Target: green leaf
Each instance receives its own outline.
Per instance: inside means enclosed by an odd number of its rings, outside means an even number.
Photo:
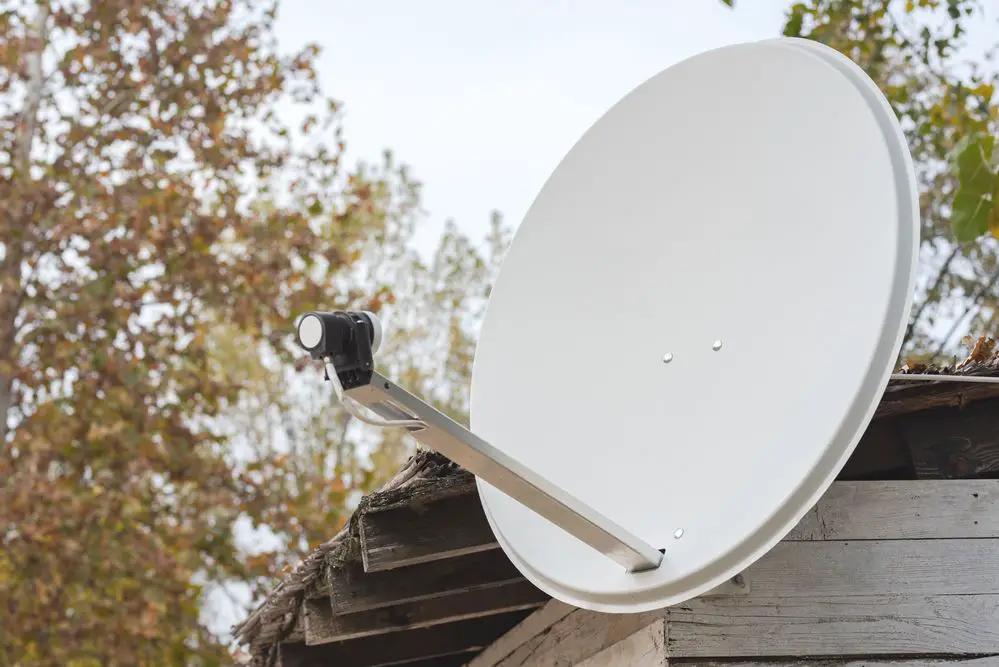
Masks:
[[[991,162],[995,140],[992,136],[973,136],[966,139],[960,144],[956,159],[960,188],[968,193],[990,196],[995,186],[995,175],[992,169]]]
[[[804,23],[804,14],[807,9],[805,5],[801,3],[797,3],[789,10],[786,22],[782,34],[787,37],[801,37]]]
[[[971,241],[986,233],[989,228],[989,220],[992,202],[990,197],[975,193],[969,193],[960,188],[956,192],[952,206],[951,223],[955,238],[960,242]]]
[[[999,190],[999,180],[991,164],[995,143],[995,137],[975,134],[967,137],[958,144],[953,158],[958,178],[958,186],[952,205],[951,226],[956,239],[960,242],[970,241],[988,232],[993,225],[994,217],[993,209],[998,203],[994,194]]]

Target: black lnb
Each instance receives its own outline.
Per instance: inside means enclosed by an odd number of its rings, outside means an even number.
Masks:
[[[309,312],[301,318],[298,327],[298,343],[315,359],[330,359],[344,387],[360,384],[368,380],[374,367],[373,354],[381,343],[381,324],[375,314],[361,311],[336,311],[332,312]]]

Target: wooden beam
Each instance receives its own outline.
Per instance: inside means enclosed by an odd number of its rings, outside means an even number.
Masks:
[[[364,571],[375,572],[500,548],[487,521],[474,485],[467,492],[426,503],[392,508],[385,510],[364,512],[358,521]]]
[[[956,595],[999,594],[999,540],[994,539],[939,540],[833,541],[781,542],[743,573],[744,588],[728,587],[725,594],[712,594],[711,599],[805,598],[817,596],[914,595],[952,594]]]
[[[507,631],[523,618],[527,612],[513,612],[499,615],[395,633],[390,640],[380,635],[314,646],[303,644],[280,644],[281,667],[315,667],[319,665],[349,665],[353,667],[379,667],[402,664],[480,650]]]
[[[636,614],[605,614],[579,609],[572,612],[545,631],[522,645],[498,663],[496,667],[561,667],[565,665],[575,665],[663,618],[663,612],[659,611]]]
[[[558,600],[553,599],[542,608],[530,615],[479,654],[469,663],[467,667],[494,667],[519,648],[547,630],[577,609]]]
[[[950,406],[955,407],[967,406],[973,402],[987,402],[999,396],[999,384],[971,383],[914,383],[910,381],[891,381],[876,410],[874,418],[879,419]]]
[[[803,595],[794,598],[750,599],[728,598],[697,599],[666,609],[668,649],[671,662],[676,658],[792,657],[797,656],[822,657],[926,656],[935,654],[966,655],[999,653],[999,595],[880,595],[845,597],[825,597],[821,595]]]
[[[787,540],[882,540],[950,538],[999,538],[999,483],[994,480],[915,480],[875,482],[834,482],[825,495],[788,536]]]
[[[988,399],[963,408],[942,408],[913,414],[902,422],[906,440],[911,451],[916,477],[922,479],[952,479],[994,476],[999,475],[999,399]]]
[[[334,615],[330,601],[326,599],[307,600],[305,607],[305,643],[314,645],[431,626],[515,611],[533,610],[543,605],[550,597],[525,580],[489,588],[470,591],[366,611],[348,614]]]
[[[650,625],[606,648],[589,658],[577,664],[576,667],[621,667],[626,665],[630,667],[666,667],[667,661],[665,627],[665,619],[659,619]]]
[[[365,573],[360,563],[350,563],[331,572],[325,593],[329,594],[335,614],[353,613],[487,588],[522,580],[522,576],[501,550],[492,550],[474,554],[421,564],[412,567],[371,573]]]

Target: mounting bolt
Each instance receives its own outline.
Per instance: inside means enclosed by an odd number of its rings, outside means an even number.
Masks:
[[[671,352],[667,352],[663,355],[662,360],[664,364],[666,364],[670,363],[673,359],[673,355]]]
[[[722,347],[722,341],[719,339],[714,341],[712,348],[715,351],[719,351]]]
[[[673,537],[676,539],[681,539],[684,534],[684,529],[682,528],[678,528],[673,532]]]

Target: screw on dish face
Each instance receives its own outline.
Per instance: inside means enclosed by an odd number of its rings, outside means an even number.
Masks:
[[[663,363],[667,363],[666,364],[670,363],[673,359],[673,355],[671,352],[667,352],[663,355],[662,359]]]
[[[681,539],[684,534],[684,529],[682,528],[678,528],[674,531],[673,535],[675,539]]]
[[[722,342],[719,338],[719,340],[715,340],[711,348],[715,351],[719,351],[722,347]]]

